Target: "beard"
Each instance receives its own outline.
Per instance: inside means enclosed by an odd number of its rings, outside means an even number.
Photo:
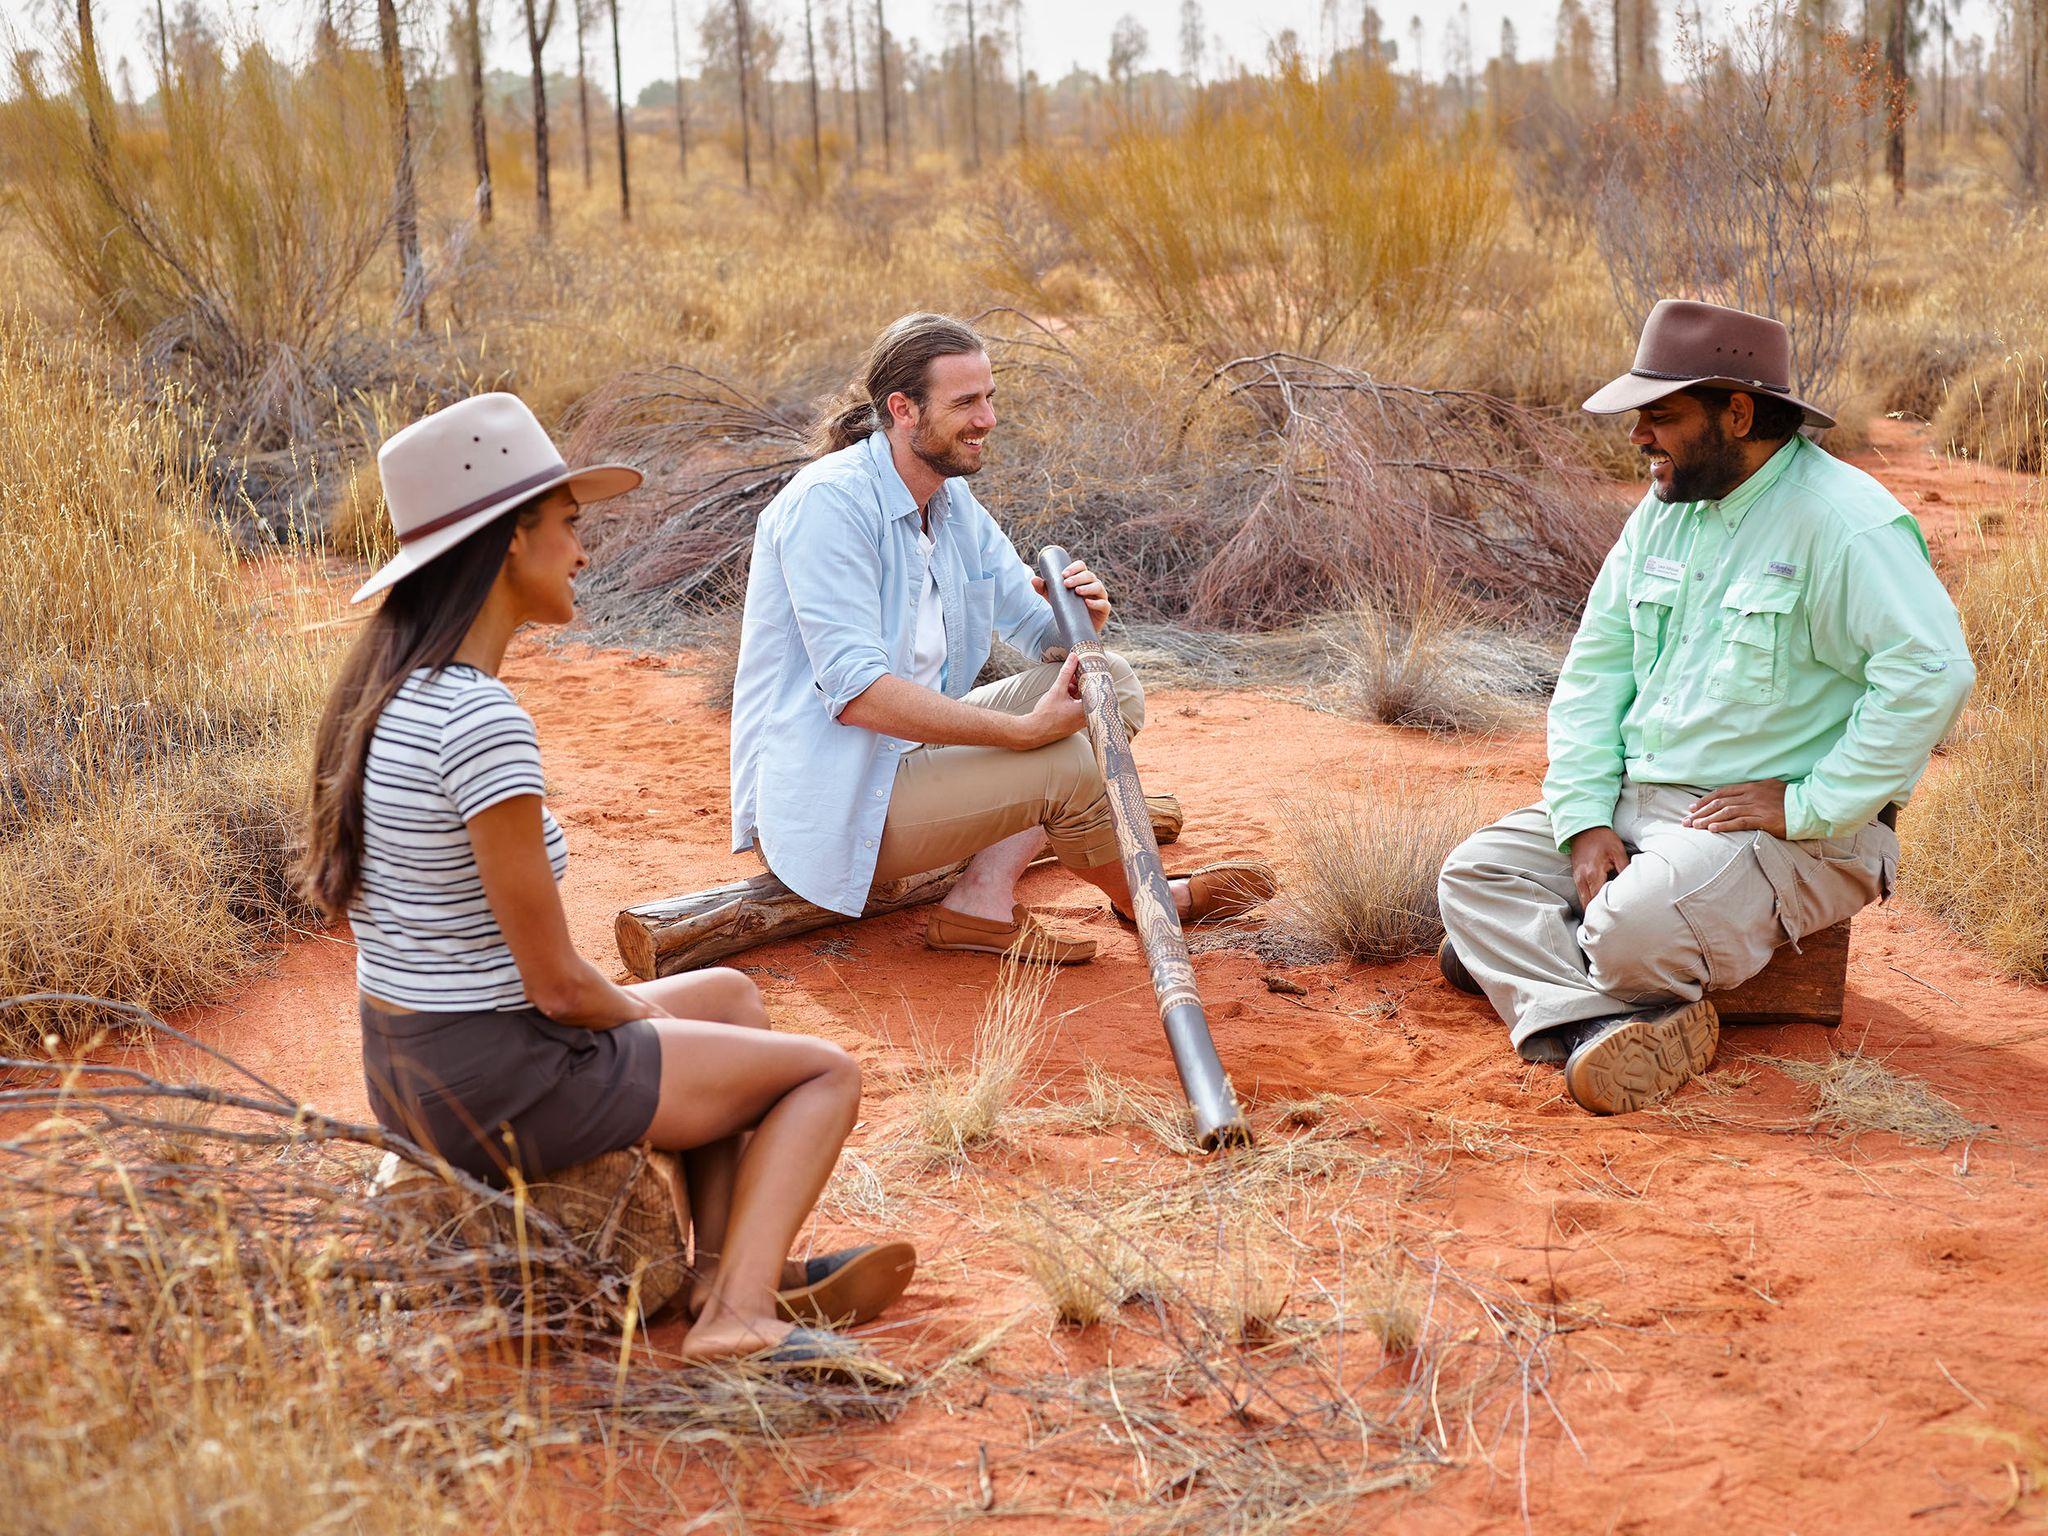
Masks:
[[[1716,500],[1735,490],[1745,477],[1745,462],[1740,442],[1728,435],[1720,420],[1710,416],[1700,436],[1685,448],[1682,458],[1676,451],[1671,456],[1671,473],[1668,485],[1651,487],[1658,500],[1668,503]]]
[[[968,453],[960,444],[958,435],[941,439],[921,421],[911,431],[908,445],[912,453],[934,472],[944,477],[968,476],[977,473],[982,463],[981,457]]]

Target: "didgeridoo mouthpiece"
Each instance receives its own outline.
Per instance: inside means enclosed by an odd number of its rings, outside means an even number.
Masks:
[[[1070,650],[1081,644],[1095,642],[1097,637],[1085,602],[1064,585],[1063,574],[1074,558],[1061,546],[1046,546],[1039,554],[1037,572],[1045,584],[1047,600],[1053,611],[1061,642]]]

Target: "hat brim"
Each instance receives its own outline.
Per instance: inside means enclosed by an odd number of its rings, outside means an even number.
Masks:
[[[622,464],[609,463],[570,470],[483,508],[475,513],[401,547],[398,553],[375,573],[349,598],[350,604],[361,603],[428,564],[504,513],[565,485],[579,505],[605,500],[631,491],[643,483],[644,477],[638,469]]]
[[[1725,388],[1751,394],[1761,398],[1776,398],[1798,407],[1802,413],[1805,425],[1818,428],[1832,427],[1837,423],[1832,415],[1792,395],[1763,390],[1752,382],[1726,377],[1708,376],[1691,379],[1653,379],[1630,373],[1614,379],[1583,402],[1581,409],[1591,414],[1620,414],[1636,410],[1681,391],[1696,387]]]

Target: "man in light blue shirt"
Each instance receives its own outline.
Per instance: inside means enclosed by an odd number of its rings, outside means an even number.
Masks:
[[[1130,911],[1111,815],[1073,680],[1074,663],[1041,663],[997,684],[974,687],[996,635],[1029,657],[1042,657],[1054,639],[1052,614],[1038,581],[964,481],[979,470],[995,419],[993,371],[980,336],[958,320],[923,313],[902,318],[878,337],[854,383],[818,428],[817,457],[763,511],[755,533],[733,706],[732,797],[735,852],[754,847],[780,880],[815,905],[857,916],[873,884],[971,859],[926,928],[934,948],[1023,953],[1067,964],[1093,957],[1093,941],[1057,940],[1039,930],[1015,901],[1016,881],[1049,840],[1061,863]],[[1184,921],[1236,915],[1273,893],[1265,866],[1232,863],[1173,881]],[[1100,633],[1112,613],[1105,585],[1080,561],[1064,574]],[[1143,724],[1143,695],[1127,663],[1110,657],[1126,724],[1134,734]]]

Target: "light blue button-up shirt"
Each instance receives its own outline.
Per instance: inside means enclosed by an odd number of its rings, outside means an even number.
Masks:
[[[732,711],[731,776],[734,852],[758,845],[781,881],[813,904],[852,916],[866,905],[900,754],[919,745],[839,721],[841,709],[884,675],[912,678],[918,607],[925,580],[918,505],[895,467],[886,435],[878,430],[864,441],[823,457],[802,469],[761,514],[754,539]],[[1051,609],[1033,588],[1028,567],[962,478],[947,479],[931,505],[932,570],[940,597],[947,645],[943,692],[958,699],[972,688],[997,633],[1026,656],[1038,657],[1055,634]]]

